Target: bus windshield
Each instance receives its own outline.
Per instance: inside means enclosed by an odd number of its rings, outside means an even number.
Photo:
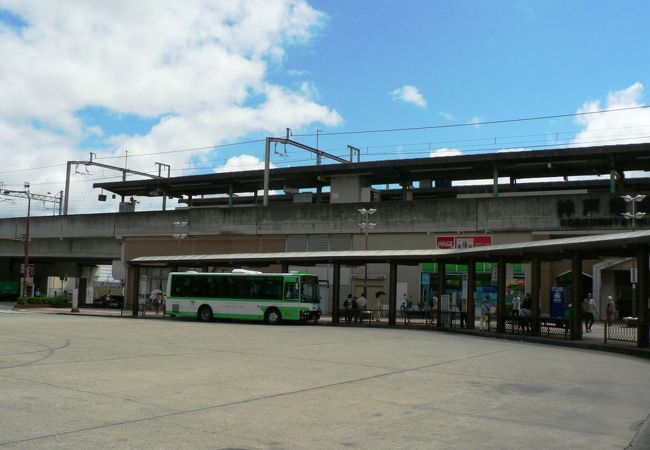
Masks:
[[[301,281],[301,302],[306,303],[319,303],[320,297],[319,292],[319,288],[316,277],[303,277]]]

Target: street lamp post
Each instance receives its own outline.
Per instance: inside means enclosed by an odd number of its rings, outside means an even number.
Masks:
[[[180,252],[181,245],[181,241],[188,237],[187,229],[188,221],[177,221],[172,223],[175,228],[175,232],[171,235],[177,240],[179,251]]]
[[[636,212],[636,204],[642,202],[647,196],[642,194],[638,194],[634,196],[626,195],[620,197],[628,204],[631,203],[631,212],[627,211],[621,214],[624,218],[632,221],[632,229],[635,230],[635,219],[641,219],[647,214],[644,212]]]
[[[375,228],[376,224],[369,221],[371,215],[375,214],[378,211],[374,208],[363,208],[358,210],[362,217],[361,221],[358,225],[365,234],[365,239],[364,250],[368,251],[368,237],[369,231]],[[363,294],[367,299],[367,288],[368,266],[367,261],[364,265],[364,289]]]
[[[31,195],[29,195],[29,183],[25,183],[25,190],[27,194],[27,199],[28,203],[27,214],[26,228],[24,246],[24,263],[23,286],[23,297],[27,297],[27,277],[29,273],[29,257],[30,235],[31,211]]]
[[[628,195],[624,195],[620,197],[628,204],[631,203],[631,212],[627,211],[621,214],[624,218],[631,221],[633,231],[635,228],[635,219],[641,219],[647,214],[644,212],[636,211],[636,204],[642,202],[647,196],[642,194],[638,194],[634,196]],[[636,299],[637,266],[636,268],[636,257],[633,257],[633,265],[631,277],[632,285],[632,297]],[[647,270],[647,266],[646,268],[643,270]]]

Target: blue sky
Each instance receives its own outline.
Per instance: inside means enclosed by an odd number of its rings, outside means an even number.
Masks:
[[[110,5],[64,1],[51,5],[34,0],[0,0],[0,86],[0,154],[5,162],[0,174],[4,188],[17,189],[30,180],[34,193],[57,192],[63,188],[66,160],[85,160],[92,151],[106,164],[124,165],[124,155],[129,152],[129,168],[155,173],[154,161],[171,164],[174,176],[261,167],[264,143],[210,149],[206,147],[282,135],[288,126],[297,134],[313,134],[320,129],[319,147],[344,156],[347,143],[363,149],[362,160],[416,157],[572,145],[647,141],[650,134],[650,110],[644,108],[615,113],[490,125],[475,125],[480,122],[645,106],[650,78],[650,30],[647,26],[650,3],[643,1],[399,1],[329,1],[271,0],[259,2],[144,1],[137,9],[126,0],[116,0]],[[73,201],[76,211],[115,210],[117,205],[98,204],[91,182],[120,178],[120,173],[91,168],[88,175],[73,176]],[[274,157],[274,166],[315,164],[313,156],[291,149],[288,158]],[[352,131],[454,125],[469,126],[386,133],[327,135]],[[24,206],[18,201],[0,203],[0,216],[20,215]],[[316,145],[316,136],[296,136],[303,144]]]
[[[428,1],[332,2],[313,2],[315,7],[324,9],[329,17],[323,33],[309,47],[297,49],[287,58],[286,67],[308,71],[323,100],[343,115],[345,130],[405,127],[469,122],[474,118],[494,120],[575,112],[584,102],[605,98],[608,92],[627,88],[638,81],[648,87],[650,69],[646,56],[650,46],[650,36],[646,24],[650,9],[648,2],[578,2],[549,1],[531,2],[479,1],[435,2]],[[364,147],[369,142],[396,143],[458,138],[487,137],[551,132],[580,129],[573,119],[452,130],[350,137],[351,143]],[[405,84],[415,86],[426,100],[426,107],[394,101],[387,93]]]

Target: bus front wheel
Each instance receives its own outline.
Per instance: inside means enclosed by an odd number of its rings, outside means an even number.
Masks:
[[[200,307],[198,311],[198,317],[200,321],[207,322],[211,321],[213,318],[213,313],[210,307],[205,305],[201,307]]]
[[[269,324],[279,324],[282,318],[279,310],[275,308],[271,308],[267,310],[266,315],[266,322]]]

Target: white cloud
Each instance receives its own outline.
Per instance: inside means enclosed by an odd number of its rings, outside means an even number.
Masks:
[[[497,150],[497,153],[510,153],[515,152],[530,151],[530,149],[523,147],[519,147],[517,148],[506,148]]]
[[[86,159],[90,150],[102,157],[112,157],[129,152],[129,168],[155,173],[154,161],[171,164],[173,169],[187,167],[190,161],[207,161],[210,149],[161,155],[137,156],[184,148],[203,147],[233,141],[249,134],[283,134],[285,126],[297,130],[315,123],[337,127],[343,120],[337,112],[317,102],[318,90],[314,83],[304,82],[295,90],[271,83],[267,78],[268,66],[282,64],[284,54],[291,46],[307,44],[323,26],[326,17],[302,0],[245,0],[222,2],[202,0],[138,1],[85,2],[65,1],[45,3],[38,0],[0,0],[1,7],[21,17],[28,25],[18,32],[5,28],[0,35],[0,150],[4,168],[19,170],[60,163],[60,168],[25,172],[0,171],[0,181],[18,186],[26,179],[32,181],[33,192],[58,191],[63,187],[66,161]],[[84,122],[77,113],[88,106],[99,107],[113,114],[129,114],[153,120],[154,126],[143,134],[126,133]],[[99,207],[88,176],[83,180],[73,176],[71,208],[79,212]],[[90,137],[102,142],[99,149],[88,148],[82,141]],[[120,175],[90,168],[94,178]],[[109,164],[123,165],[123,159],[100,161]]]
[[[650,142],[650,109],[634,109],[632,110],[577,116],[576,121],[584,127],[575,137],[573,144],[579,146],[608,145],[645,142]],[[577,113],[594,112],[612,109],[633,108],[645,105],[642,101],[644,89],[643,83],[637,82],[626,88],[609,92],[607,96],[606,105],[602,107],[600,100],[591,100],[586,102],[578,109]]]
[[[453,120],[455,116],[453,114],[443,111],[439,111],[438,114],[446,120]]]
[[[429,154],[430,157],[438,157],[457,156],[462,155],[462,153],[459,149],[453,148],[439,148]]]
[[[295,77],[300,77],[308,75],[311,75],[311,72],[307,70],[290,69],[286,72],[288,76]]]
[[[480,125],[482,122],[482,118],[478,117],[474,117],[469,120],[468,123],[473,125],[476,127],[480,127]]]
[[[306,97],[312,100],[318,100],[320,97],[320,93],[317,87],[313,82],[309,81],[304,81],[300,83],[300,92]]]
[[[228,159],[225,164],[214,169],[214,172],[218,173],[231,172],[255,170],[264,169],[264,161],[252,155],[243,154],[241,155],[235,156]],[[276,166],[271,163],[269,167],[273,168]]]
[[[406,103],[410,103],[420,107],[425,107],[427,103],[423,96],[415,86],[409,85],[405,85],[400,88],[394,90],[389,93],[394,100],[402,101]]]
[[[228,159],[225,164],[214,169],[215,173],[234,172],[264,169],[264,161],[253,155],[242,154],[242,155],[235,156]],[[238,193],[237,196],[249,196],[255,193]],[[271,189],[268,194],[273,195],[279,192]],[[258,195],[263,195],[264,191],[262,190],[257,191]],[[272,163],[269,164],[271,169],[277,167]]]

